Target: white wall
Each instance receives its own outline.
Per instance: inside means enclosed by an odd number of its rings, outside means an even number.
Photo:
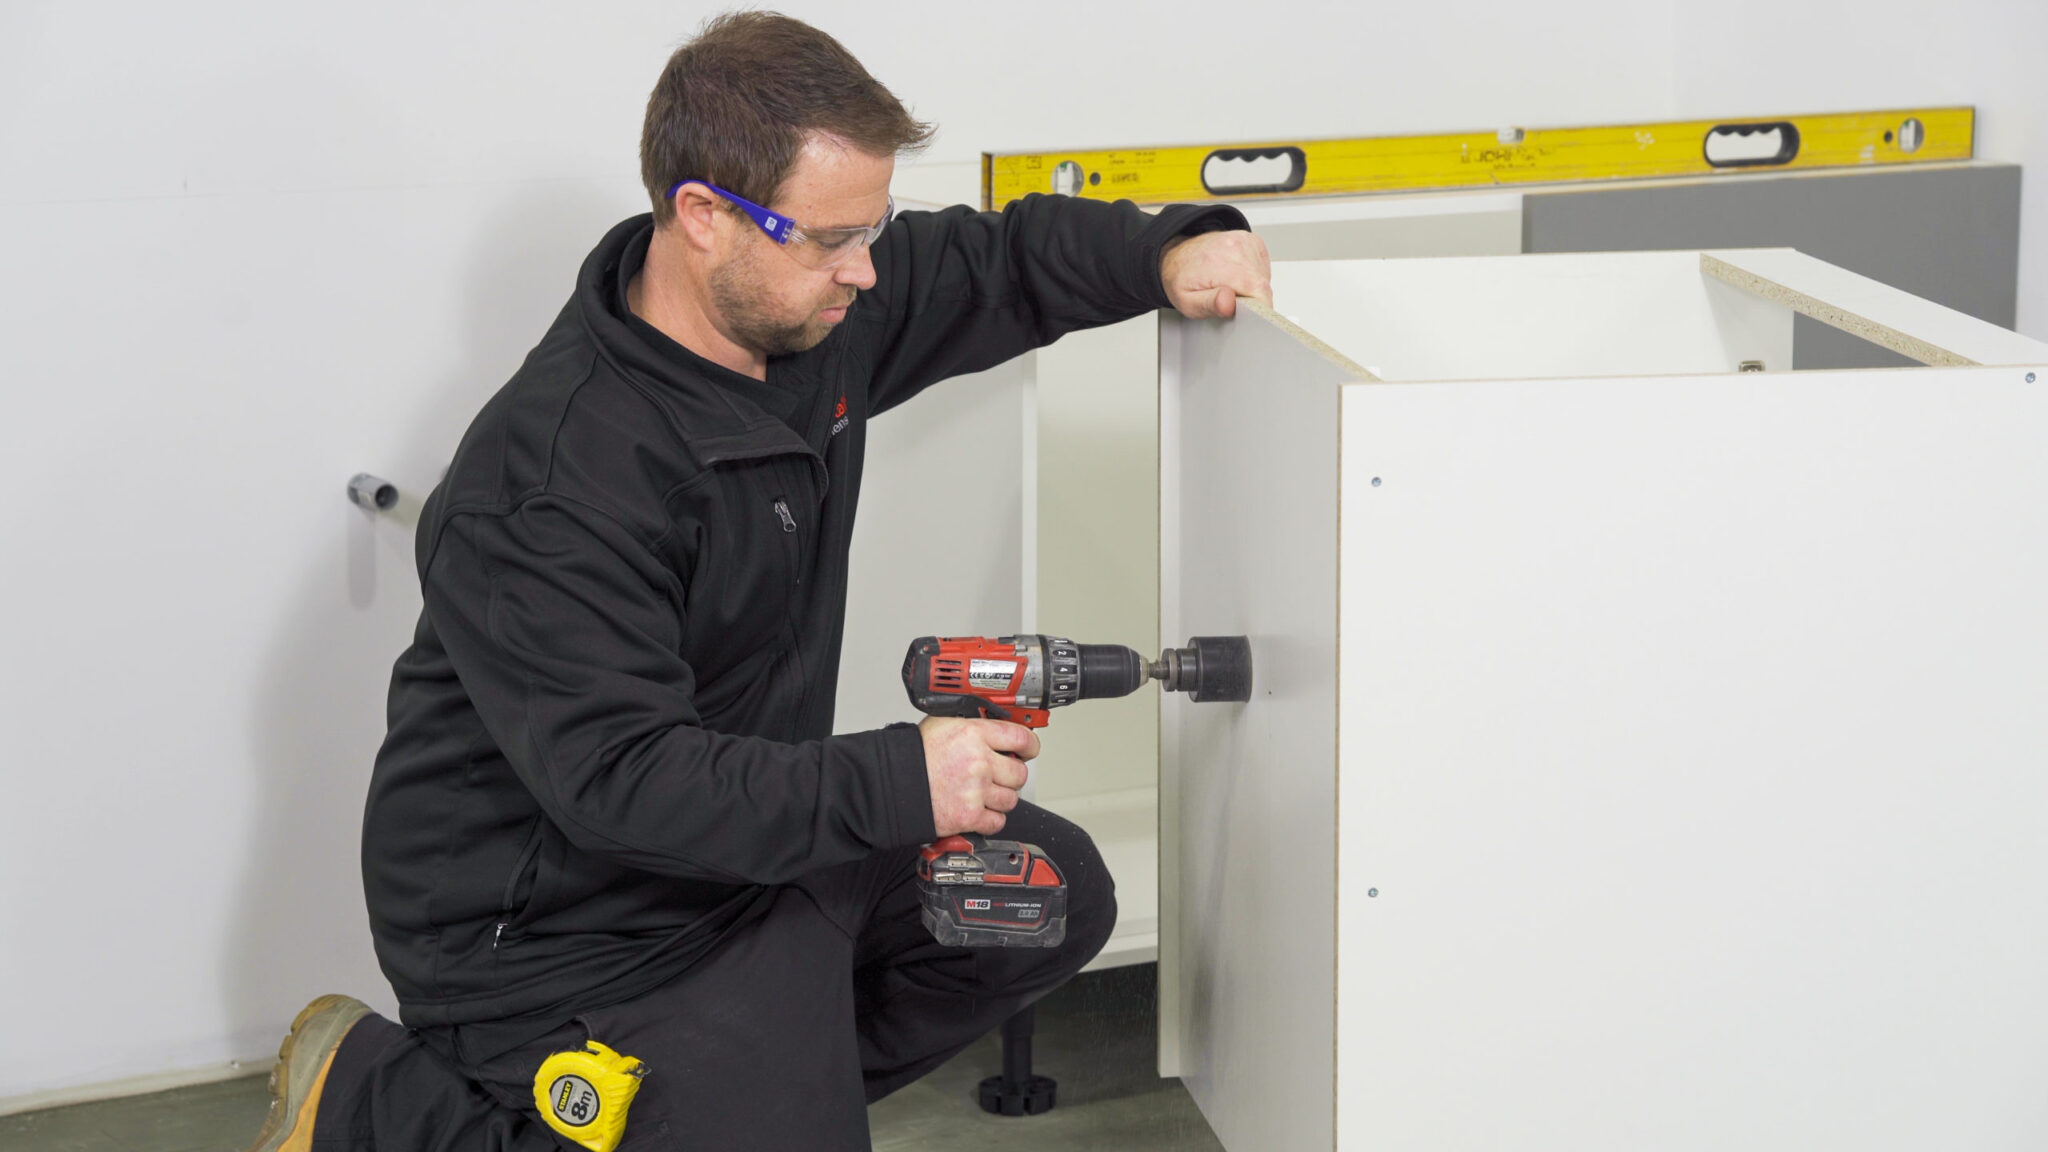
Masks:
[[[2048,339],[2048,171],[2048,71],[2041,62],[2048,45],[2048,4],[2037,0],[1956,0],[1937,4],[1916,0],[1873,0],[1847,7],[1800,0],[1685,0],[1677,4],[1670,83],[1674,114],[1681,116],[1760,115],[1886,107],[1973,104],[1978,108],[1976,152],[1980,158],[2021,163],[2033,169],[2023,173],[2019,289],[2015,328],[2036,339]]]
[[[391,1006],[370,956],[355,865],[355,830],[368,763],[381,733],[384,678],[411,625],[410,538],[397,521],[364,518],[339,495],[348,474],[372,468],[415,493],[427,489],[474,408],[507,376],[560,304],[578,259],[606,225],[640,206],[634,151],[644,96],[669,50],[714,6],[702,3],[286,5],[227,0],[178,5],[12,1],[0,9],[0,444],[15,491],[0,509],[0,977],[0,1098],[267,1056],[299,1001],[335,989]],[[1568,12],[1499,0],[1453,7],[1308,4],[944,6],[892,0],[857,7],[807,2],[784,7],[829,28],[943,133],[912,184],[957,187],[978,151],[1240,137],[1335,135],[1962,100],[1983,108],[1982,154],[2022,162],[2048,155],[2048,80],[2021,53],[2048,41],[2037,5],[1973,0],[1936,9],[1883,0],[1846,25],[1825,5],[1599,0]],[[2048,336],[2042,181],[2030,182],[2021,329]]]

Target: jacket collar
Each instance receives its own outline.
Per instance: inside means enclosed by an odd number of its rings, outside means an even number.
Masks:
[[[651,347],[621,319],[615,310],[623,280],[639,272],[654,231],[651,213],[624,220],[609,231],[583,263],[576,283],[575,302],[583,327],[600,355],[625,377],[652,388],[677,412],[677,431],[707,466],[724,461],[800,452],[823,464],[815,451],[780,420],[766,412],[746,394],[758,381],[683,349],[695,371],[684,368],[670,355]],[[777,371],[777,361],[770,360],[769,372]]]

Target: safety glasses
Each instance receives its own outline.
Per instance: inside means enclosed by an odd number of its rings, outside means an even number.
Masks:
[[[794,259],[808,267],[819,270],[836,267],[879,238],[894,212],[893,195],[889,199],[883,216],[874,225],[839,228],[804,228],[789,218],[703,180],[683,180],[668,189],[667,198],[672,199],[684,184],[697,184],[712,191],[737,206],[769,237]]]

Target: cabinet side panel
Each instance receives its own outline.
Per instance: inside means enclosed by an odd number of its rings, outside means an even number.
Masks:
[[[1249,704],[1201,703],[1173,694],[1161,699],[1166,782],[1162,812],[1174,854],[1163,862],[1177,904],[1163,966],[1162,1006],[1178,1026],[1178,1073],[1225,1146],[1234,1150],[1331,1148],[1333,1137],[1335,671],[1338,398],[1344,371],[1325,356],[1246,308],[1234,322],[1167,322],[1167,424],[1162,428],[1163,641],[1180,646],[1192,635],[1248,635],[1255,660],[1254,697]]]
[[[1158,779],[1158,866],[1157,907],[1159,938],[1158,961],[1158,1074],[1163,1077],[1182,1077],[1187,1046],[1183,1025],[1185,986],[1181,978],[1180,787],[1179,726],[1165,708],[1163,694],[1157,699]],[[1181,328],[1186,322],[1176,314],[1162,312],[1158,319],[1158,424],[1156,441],[1160,473],[1157,508],[1159,549],[1158,622],[1162,638],[1168,625],[1177,627],[1181,621],[1179,564],[1181,508],[1180,459]]]

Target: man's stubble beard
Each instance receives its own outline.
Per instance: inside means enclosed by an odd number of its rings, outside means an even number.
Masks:
[[[753,253],[726,262],[712,272],[709,282],[712,301],[736,342],[772,357],[807,351],[823,341],[835,326],[819,318],[814,310],[794,325],[772,314],[769,294],[763,287]],[[843,304],[850,306],[857,292],[849,287]]]

